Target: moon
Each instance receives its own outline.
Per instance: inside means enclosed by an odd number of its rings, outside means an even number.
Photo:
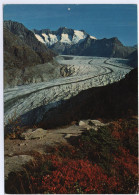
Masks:
[[[72,10],[70,9],[72,8],[68,8],[68,11]]]

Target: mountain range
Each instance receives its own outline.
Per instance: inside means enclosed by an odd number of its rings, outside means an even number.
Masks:
[[[26,65],[29,64],[33,64],[44,63],[52,60],[55,55],[57,54],[72,55],[87,56],[110,57],[115,57],[124,58],[133,57],[137,50],[137,46],[135,47],[129,47],[125,46],[119,41],[117,37],[114,37],[109,39],[103,38],[105,39],[98,39],[95,37],[90,35],[83,30],[77,30],[69,29],[65,27],[60,27],[57,31],[52,31],[48,29],[36,30],[29,30],[22,24],[17,22],[11,21],[4,21],[4,48],[5,68],[9,64],[18,64],[19,61]],[[10,58],[12,58],[12,63],[8,63]],[[13,56],[9,58],[9,56]]]
[[[122,44],[118,39],[119,38],[115,37],[109,39],[103,38],[105,39],[98,39],[95,37],[90,35],[83,30],[79,30],[69,29],[65,27],[60,27],[58,30],[54,31],[48,30],[50,29],[36,30],[34,29],[33,31],[36,37],[40,42],[44,44],[58,54],[71,55],[89,56],[110,57],[114,57],[127,58],[130,54],[136,50],[136,48],[134,47],[127,47]]]

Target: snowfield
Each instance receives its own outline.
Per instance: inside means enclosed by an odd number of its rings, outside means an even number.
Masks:
[[[71,76],[68,76],[46,82],[39,83],[26,85],[22,86],[17,86],[13,88],[9,88],[4,91],[4,100],[5,114],[4,121],[6,126],[9,120],[15,115],[15,119],[20,116],[24,122],[26,124],[30,122],[36,123],[40,121],[43,117],[46,112],[51,108],[55,107],[63,100],[68,99],[76,95],[81,91],[89,88],[94,87],[104,86],[110,83],[116,82],[125,77],[125,76],[132,68],[127,65],[128,60],[124,59],[114,58],[92,57],[80,56],[67,56],[62,55],[55,58],[64,68],[65,74],[69,74]],[[31,115],[33,115],[32,120],[34,121],[29,121]]]

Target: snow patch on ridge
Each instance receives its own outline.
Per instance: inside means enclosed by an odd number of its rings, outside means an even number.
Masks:
[[[71,44],[71,40],[69,39],[69,35],[67,34],[61,34],[61,38],[60,42],[65,43]]]
[[[41,36],[37,34],[35,34],[35,36],[40,42],[45,43],[45,42]]]
[[[45,44],[50,45],[50,46],[57,42],[60,40],[60,36],[57,35],[57,36],[52,34],[48,34],[48,35],[44,33],[42,33],[42,35],[43,36],[45,41],[43,43],[45,43]],[[38,39],[39,41],[41,41]],[[38,37],[39,38],[39,37]]]
[[[74,33],[72,41],[74,44],[80,42],[78,41],[83,40],[87,37],[82,31],[74,30]]]
[[[95,39],[96,41],[96,37],[92,36],[90,36],[91,39]]]
[[[42,33],[42,35],[44,38],[46,43],[49,43],[49,36],[44,33]]]
[[[49,44],[52,45],[58,41],[58,37],[56,35],[50,34],[49,33],[50,40]]]

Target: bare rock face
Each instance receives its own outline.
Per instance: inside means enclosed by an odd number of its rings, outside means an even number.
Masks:
[[[17,172],[22,170],[23,168],[22,166],[27,163],[31,160],[33,160],[33,157],[32,157],[28,155],[17,155],[19,156],[5,157],[5,179],[7,179],[9,174],[12,172]]]
[[[20,138],[26,140],[36,139],[40,139],[47,135],[47,131],[41,128],[36,128],[38,129],[33,130],[35,129],[30,129],[20,135]]]

